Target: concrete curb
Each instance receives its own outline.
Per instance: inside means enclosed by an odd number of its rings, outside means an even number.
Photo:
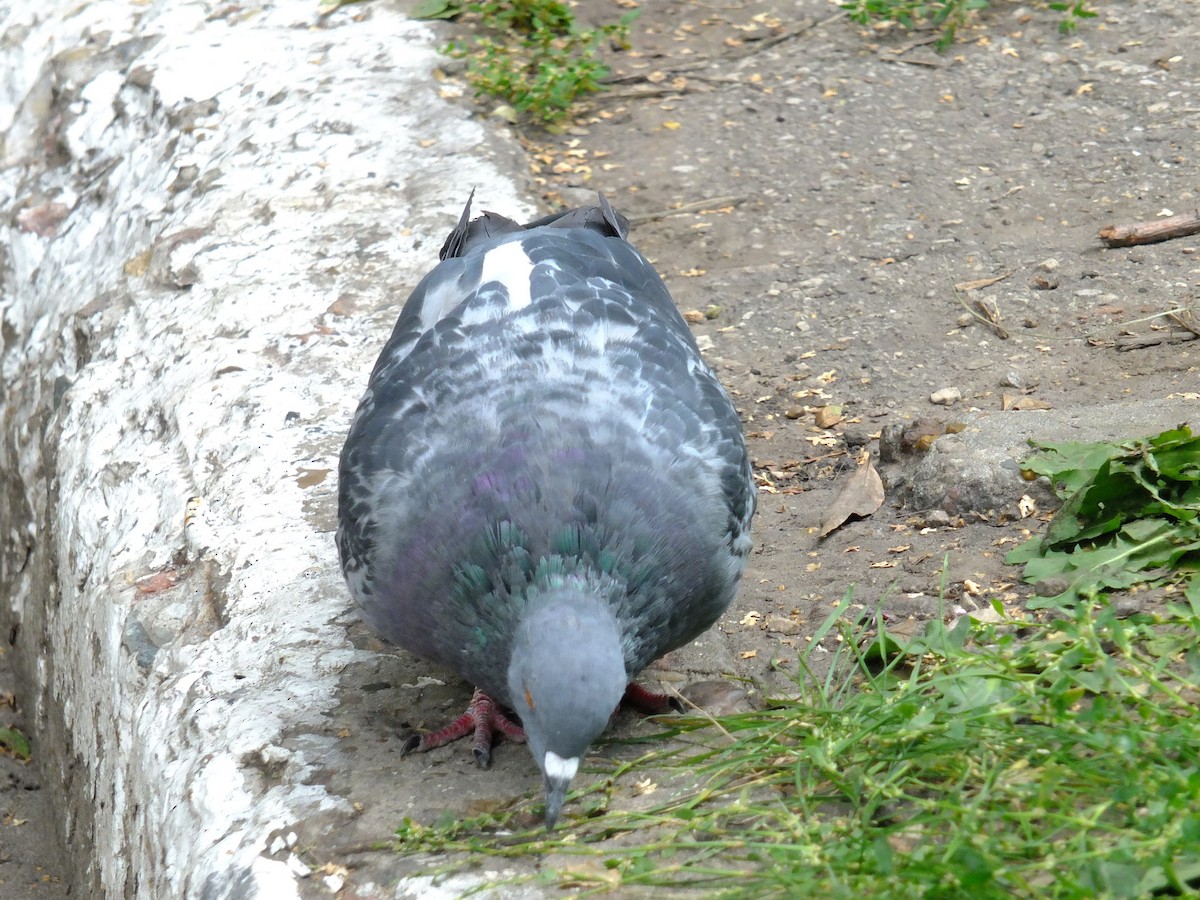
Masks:
[[[256,8],[162,0],[143,5],[97,0],[20,5],[0,21],[5,49],[0,125],[5,137],[0,196],[11,213],[2,226],[3,439],[0,443],[0,625],[14,640],[25,679],[37,691],[38,756],[61,788],[64,838],[74,855],[75,889],[82,896],[298,897],[297,878],[310,872],[296,857],[263,857],[299,817],[347,804],[308,776],[330,742],[317,727],[335,702],[339,671],[362,655],[346,638],[347,599],[332,544],[336,455],[365,377],[404,297],[434,255],[472,186],[487,206],[527,214],[514,183],[516,148],[440,100],[430,71],[436,60],[431,32],[387,3],[353,6],[318,22],[315,4],[268,3]]]

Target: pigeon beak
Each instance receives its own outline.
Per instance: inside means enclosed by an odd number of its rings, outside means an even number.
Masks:
[[[546,777],[545,782],[545,822],[547,831],[552,830],[556,825],[570,782],[564,779],[557,780]]]
[[[545,821],[547,830],[553,829],[559,817],[567,791],[579,765],[579,757],[565,759],[550,751],[545,754],[543,765],[545,794]]]

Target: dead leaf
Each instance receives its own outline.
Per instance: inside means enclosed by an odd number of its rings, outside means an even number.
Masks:
[[[1038,399],[1028,396],[1020,396],[1008,393],[1003,393],[1001,399],[1001,407],[1003,411],[1018,410],[1047,410],[1053,408],[1050,404]]]
[[[961,282],[954,284],[955,289],[964,292],[983,288],[999,282],[1009,277],[1013,273],[1009,272],[998,276],[984,278]]]
[[[149,595],[159,593],[173,587],[178,583],[180,575],[177,571],[168,569],[144,576],[138,579],[135,585],[136,593],[144,595]]]
[[[827,405],[816,409],[814,414],[815,424],[821,428],[830,428],[842,421],[844,417],[841,406]]]
[[[22,209],[16,216],[17,226],[23,231],[35,234],[41,237],[52,238],[58,234],[58,226],[64,221],[71,211],[65,204],[56,201]]]
[[[871,515],[882,506],[885,496],[882,480],[871,462],[869,453],[864,452],[857,470],[845,483],[834,502],[827,511],[818,533],[820,537],[824,537],[853,516],[865,517]]]

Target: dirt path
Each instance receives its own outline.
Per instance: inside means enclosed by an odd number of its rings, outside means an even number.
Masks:
[[[61,878],[65,868],[59,847],[54,835],[54,811],[50,802],[50,792],[45,790],[37,766],[19,758],[16,754],[0,750],[0,895],[8,900],[60,900],[71,893]],[[19,694],[11,656],[6,647],[0,647],[0,729],[16,729],[26,736],[32,733],[31,723],[21,714],[26,698]]]
[[[634,27],[633,51],[616,56],[618,85],[561,139],[533,139],[535,182],[550,201],[578,202],[598,187],[638,223],[632,239],[658,265],[683,310],[720,310],[694,327],[742,409],[762,488],[753,559],[737,610],[724,625],[744,674],[762,679],[764,662],[794,660],[795,622],[811,623],[854,584],[857,600],[901,617],[935,615],[944,558],[949,553],[949,599],[960,597],[964,577],[1017,603],[1028,591],[1002,563],[1004,540],[1019,535],[1016,509],[951,509],[952,519],[888,506],[819,543],[814,530],[862,445],[878,456],[878,432],[929,417],[948,424],[983,411],[999,416],[1004,395],[1031,405],[1080,410],[1122,400],[1187,396],[1200,390],[1200,342],[1166,343],[1120,353],[1113,343],[1125,329],[1145,335],[1167,323],[1161,314],[1194,303],[1200,278],[1200,240],[1194,237],[1140,248],[1102,249],[1096,233],[1104,225],[1196,209],[1200,63],[1192,52],[1200,27],[1183,2],[1097,4],[1102,14],[1068,37],[1057,33],[1055,14],[999,2],[966,42],[939,56],[923,37],[897,31],[871,38],[827,2],[801,2],[669,3],[646,6]],[[818,427],[813,409],[840,406],[845,417],[831,428]],[[595,20],[612,19],[612,4],[592,1],[584,7]],[[931,403],[930,394],[955,388],[963,398],[945,407]],[[976,301],[1000,314],[999,329],[984,323]]]
[[[940,425],[1001,413],[1003,398],[1080,414],[1121,400],[1198,396],[1200,342],[1166,343],[1122,353],[1113,344],[1124,328],[1150,335],[1168,311],[1193,303],[1200,278],[1200,240],[1193,238],[1133,249],[1102,250],[1095,234],[1104,225],[1196,209],[1200,87],[1199,26],[1183,0],[1144,5],[1105,1],[1102,15],[1072,37],[1058,34],[1054,15],[1000,2],[967,42],[940,57],[919,34],[866,35],[824,0],[790,3],[645,3],[628,52],[615,55],[615,86],[560,136],[526,131],[532,189],[551,207],[592,202],[597,188],[634,221],[633,242],[656,263],[742,411],[761,488],[755,548],[738,604],[699,645],[672,655],[653,674],[677,684],[736,672],[769,693],[789,690],[798,650],[851,587],[856,601],[916,630],[950,604],[974,604],[968,588],[1018,607],[1029,592],[1002,556],[1023,534],[1014,496],[997,508],[943,502],[939,510],[901,507],[906,465],[882,466],[889,500],[879,512],[818,541],[817,525],[865,446],[878,457],[878,434],[930,418]],[[504,806],[537,783],[534,765],[519,748],[500,748],[493,771],[476,771],[460,748],[450,748],[331,777],[331,787],[361,805],[362,815],[325,848],[325,858],[348,865],[360,892],[413,875],[413,861],[363,851],[406,816],[424,824]],[[404,655],[380,655],[370,670],[347,672],[345,682],[364,686],[339,723],[357,745],[391,746],[397,729],[433,726],[459,709],[470,691],[460,683],[430,681],[428,668]],[[586,25],[615,20],[622,8],[605,0],[584,0],[578,11]],[[816,407],[840,407],[840,419],[818,425]],[[962,398],[943,407],[929,397],[953,388]],[[391,778],[396,796],[381,797],[379,783]],[[406,888],[419,897],[429,882],[417,878]]]

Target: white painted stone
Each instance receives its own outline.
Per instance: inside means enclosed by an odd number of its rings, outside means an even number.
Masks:
[[[318,21],[315,4],[281,0],[248,6],[189,0],[48,0],[0,6],[0,128],[5,130],[0,186],[2,262],[0,392],[0,623],[21,625],[15,648],[39,693],[40,752],[60,774],[67,801],[66,838],[81,854],[80,896],[295,896],[301,866],[261,855],[293,822],[346,803],[306,780],[331,740],[320,731],[342,669],[359,656],[335,620],[349,605],[331,540],[337,451],[368,371],[403,300],[432,258],[472,187],[486,207],[530,214],[512,182],[506,137],[440,101],[429,73],[437,58],[431,33],[387,3],[354,5]],[[72,209],[53,239],[17,229],[13,212],[49,199]],[[307,751],[282,748],[281,734],[308,730]],[[53,134],[70,156],[59,166],[44,155]],[[331,473],[317,485],[300,487],[303,469]],[[184,515],[192,496],[202,500],[185,533]]]

